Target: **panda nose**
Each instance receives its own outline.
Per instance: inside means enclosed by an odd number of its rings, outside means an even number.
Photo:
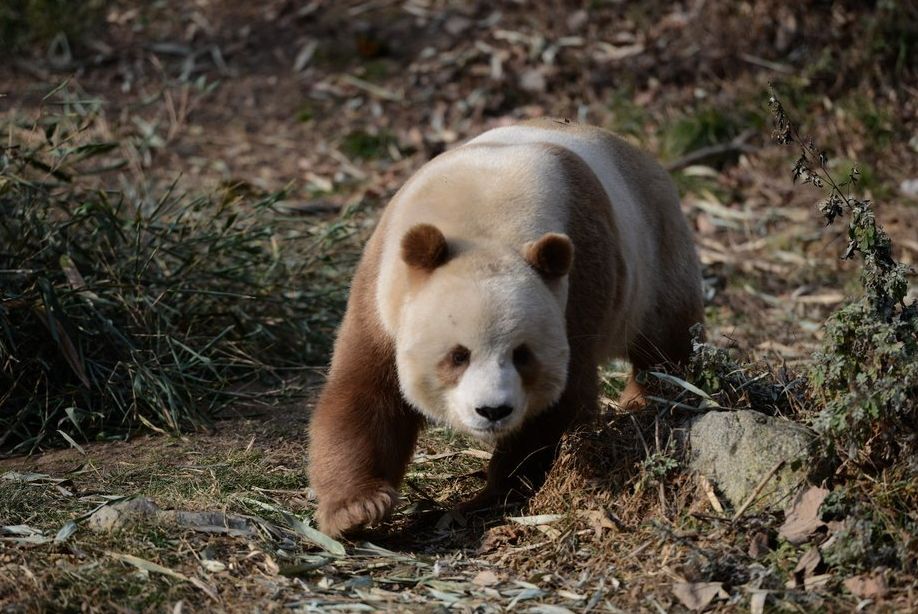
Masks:
[[[502,406],[495,407],[485,406],[476,408],[475,412],[491,421],[495,422],[509,415],[514,409],[508,405],[500,405]]]

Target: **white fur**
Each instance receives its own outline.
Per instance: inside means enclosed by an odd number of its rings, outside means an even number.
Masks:
[[[505,351],[498,351],[485,356],[479,356],[469,366],[457,386],[447,393],[451,413],[457,416],[467,430],[476,433],[488,433],[497,430],[512,430],[521,423],[525,412],[526,398],[521,379],[513,365],[512,350],[509,354]],[[505,405],[511,407],[513,412],[495,423],[475,411],[481,407],[499,407]]]
[[[540,148],[528,146],[512,147],[474,146],[466,145],[441,155],[422,167],[403,187],[388,206],[386,212],[391,218],[387,229],[377,287],[377,304],[381,321],[386,332],[398,339],[401,303],[389,301],[394,296],[407,296],[403,265],[400,261],[400,240],[414,224],[429,223],[440,229],[448,240],[461,239],[471,249],[519,247],[549,232],[565,232],[568,214],[561,185],[555,180],[561,172],[559,162]],[[556,288],[562,309],[566,301],[566,280]],[[455,199],[456,194],[462,194],[462,200],[454,207],[441,206],[446,199]],[[502,195],[512,195],[512,202],[506,202]]]
[[[490,130],[471,140],[467,145],[488,144],[513,144],[517,145],[547,143],[565,148],[580,157],[590,168],[599,180],[611,204],[617,227],[623,230],[620,234],[625,259],[628,291],[623,302],[634,307],[630,313],[643,314],[646,307],[641,299],[648,294],[638,287],[640,280],[653,278],[650,268],[656,260],[656,248],[651,235],[645,232],[633,233],[631,229],[647,228],[645,213],[639,209],[639,201],[621,171],[622,161],[615,150],[596,133],[590,134],[547,129],[534,126],[515,125]]]
[[[485,439],[493,439],[518,427],[526,417],[542,411],[558,400],[566,382],[569,349],[565,332],[564,312],[557,299],[540,278],[519,258],[515,261],[497,259],[499,272],[488,275],[463,262],[448,263],[403,304],[399,329],[401,333],[396,349],[396,360],[402,392],[406,399],[430,418]],[[437,378],[436,366],[456,344],[470,349],[470,361],[456,386],[448,389]],[[543,368],[544,376],[536,389],[526,390],[513,364],[513,350],[522,344],[527,345]],[[514,409],[511,414],[497,422],[491,422],[474,411],[479,407],[508,405]]]
[[[569,206],[561,160],[545,145],[560,146],[580,157],[598,178],[610,202],[618,231],[623,262],[608,263],[625,267],[620,320],[603,337],[602,353],[621,356],[638,328],[653,296],[659,261],[653,235],[643,230],[653,227],[652,212],[642,210],[637,194],[648,187],[635,183],[647,176],[633,166],[635,152],[597,130],[555,130],[533,126],[514,126],[492,130],[426,164],[398,192],[384,213],[385,234],[376,291],[376,306],[385,332],[396,340],[396,361],[400,385],[406,400],[431,418],[481,437],[495,438],[518,427],[528,417],[556,403],[566,384],[569,350],[566,334],[567,277],[547,285],[520,257],[522,246],[550,232],[567,233]],[[421,283],[413,283],[400,254],[402,237],[414,224],[429,223],[441,230],[449,243],[452,258]],[[538,387],[526,391],[512,363],[513,349],[522,342],[532,349],[543,368]],[[457,385],[447,386],[438,378],[437,366],[456,344],[470,349],[471,360]],[[514,412],[495,424],[475,412],[476,407],[510,405]],[[631,169],[632,178],[620,169]]]

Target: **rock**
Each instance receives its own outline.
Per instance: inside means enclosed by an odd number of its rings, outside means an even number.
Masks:
[[[133,524],[156,517],[160,510],[154,502],[144,497],[134,497],[120,502],[102,507],[92,514],[87,521],[87,527],[94,531],[107,532],[119,530],[129,524]]]
[[[906,196],[912,198],[918,198],[918,178],[912,178],[901,181],[899,188],[901,193]]]
[[[589,21],[589,15],[587,11],[581,9],[570,14],[566,21],[568,29],[572,32],[577,32],[583,28]]]
[[[472,20],[460,15],[451,15],[446,21],[443,28],[451,35],[456,37],[460,36],[466,32],[472,24]]]
[[[546,82],[545,77],[539,69],[532,68],[523,72],[520,77],[520,86],[523,90],[536,93],[546,91]]]
[[[684,425],[687,433],[689,467],[712,481],[736,509],[744,504],[764,477],[783,460],[785,464],[770,478],[757,497],[757,502],[749,509],[782,509],[801,484],[807,480],[811,467],[807,460],[815,436],[809,429],[786,420],[775,418],[750,410],[709,412],[691,419]]]
[[[141,522],[154,522],[160,525],[211,533],[219,533],[234,536],[250,537],[256,535],[256,530],[250,521],[242,516],[230,515],[223,512],[197,512],[178,510],[162,510],[150,499],[143,497],[135,497],[106,506],[99,509],[88,518],[86,526],[93,531],[108,532],[119,530]]]

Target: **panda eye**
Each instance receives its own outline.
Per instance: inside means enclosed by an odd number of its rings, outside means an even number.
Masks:
[[[467,365],[470,359],[470,350],[464,346],[458,345],[450,351],[449,357],[451,364],[455,367],[461,367]]]
[[[518,369],[526,366],[532,361],[532,354],[529,348],[525,344],[517,347],[513,353],[513,360],[514,364]]]

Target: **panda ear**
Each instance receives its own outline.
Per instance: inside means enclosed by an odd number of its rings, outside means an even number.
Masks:
[[[403,237],[401,243],[401,257],[411,268],[429,272],[446,263],[449,258],[449,250],[446,239],[440,230],[431,224],[419,224],[412,227]]]
[[[568,274],[572,266],[574,249],[571,241],[567,235],[559,233],[547,233],[537,240],[526,243],[523,247],[522,256],[541,275],[547,279],[556,279]]]

